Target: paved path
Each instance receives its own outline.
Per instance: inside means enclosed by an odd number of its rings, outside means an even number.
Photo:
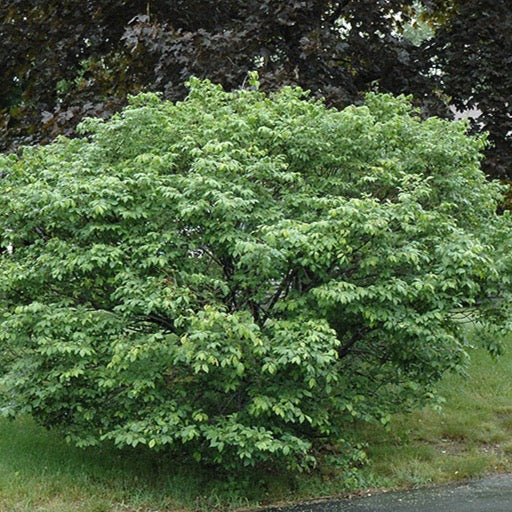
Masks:
[[[268,512],[512,512],[512,475],[491,477],[484,480],[457,485],[443,486],[430,489],[421,489],[377,494],[369,497],[357,498],[350,500],[342,500],[288,507],[268,509]]]

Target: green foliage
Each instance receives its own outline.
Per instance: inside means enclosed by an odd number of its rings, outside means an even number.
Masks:
[[[343,422],[353,418],[387,424],[390,415],[431,397],[431,386],[447,370],[459,367],[465,358],[465,340],[460,318],[470,314],[490,332],[508,329],[509,260],[502,246],[510,228],[509,217],[494,215],[501,186],[486,181],[478,166],[484,140],[466,136],[466,125],[433,118],[422,122],[405,98],[369,94],[364,107],[330,110],[298,89],[286,88],[269,97],[255,89],[228,93],[219,86],[192,79],[187,100],[173,105],[150,93],[132,98],[130,106],[107,122],[92,118],[81,124],[82,139],[63,139],[42,148],[26,148],[21,157],[4,156],[1,161],[0,232],[2,239],[0,290],[1,409],[7,417],[29,412],[43,425],[61,427],[71,441],[83,446],[111,439],[118,445],[174,450],[206,462],[232,467],[279,459],[296,468],[313,463],[319,443],[328,439],[343,444]]]

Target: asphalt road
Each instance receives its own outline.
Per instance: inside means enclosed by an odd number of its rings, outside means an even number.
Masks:
[[[377,494],[367,497],[298,505],[280,508],[272,508],[261,512],[512,512],[512,475],[490,477],[483,480],[456,485],[442,486],[435,488],[393,492]]]

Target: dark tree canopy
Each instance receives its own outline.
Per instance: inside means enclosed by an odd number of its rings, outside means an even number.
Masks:
[[[0,108],[3,114],[0,123],[0,149],[8,149],[21,144],[30,144],[49,140],[61,133],[68,134],[82,117],[88,115],[110,115],[125,101],[126,93],[140,89],[144,83],[139,74],[139,65],[124,48],[121,40],[129,14],[125,6],[128,2],[135,13],[144,9],[145,2],[133,2],[21,1],[1,0],[0,5],[0,61],[1,65],[0,84]]]
[[[487,159],[484,164],[488,174],[495,177],[512,177],[512,16],[511,3],[506,0],[473,0],[460,2],[455,13],[438,29],[435,37],[424,47],[428,56],[442,72],[439,84],[450,98],[450,102],[461,111],[471,109],[480,110],[481,114],[473,123],[476,131],[489,131],[489,139],[492,145],[487,151]]]
[[[112,2],[42,1],[16,2],[1,0],[0,7],[4,22],[0,29],[2,41],[0,60],[3,64],[0,106],[4,111],[2,148],[6,149],[15,144],[45,141],[60,133],[68,134],[84,115],[109,115],[125,102],[126,94],[136,92],[144,88],[162,91],[168,99],[183,98],[185,81],[192,75],[210,78],[231,90],[243,84],[249,70],[258,68],[263,88],[272,90],[286,84],[298,84],[323,96],[332,104],[343,105],[353,102],[361,93],[378,84],[385,91],[401,92],[411,90],[410,81],[414,79],[409,53],[414,50],[413,45],[401,37],[399,23],[394,13],[401,12],[404,23],[410,15],[404,9],[411,1],[377,1],[373,0],[333,2],[329,0],[245,1],[238,0],[218,1],[135,2],[117,1]]]
[[[487,150],[486,173],[495,177],[510,177],[512,156],[510,140],[512,75],[510,68],[512,49],[511,14],[507,0],[473,0],[342,0],[240,0],[112,1],[0,0],[0,150],[13,150],[21,144],[47,142],[59,134],[71,135],[77,123],[85,116],[108,117],[126,103],[127,94],[144,90],[161,91],[167,99],[183,99],[185,92],[184,82],[192,75],[211,79],[229,89],[239,88],[246,79],[248,70],[258,69],[263,90],[275,90],[286,84],[298,85],[326,98],[328,104],[341,107],[361,100],[362,93],[375,89],[385,92],[413,94],[425,115],[451,116],[448,102],[461,110],[476,108],[483,112],[473,128],[477,131],[489,130],[492,146]],[[421,19],[431,27],[431,34],[423,44],[414,44],[410,34]]]

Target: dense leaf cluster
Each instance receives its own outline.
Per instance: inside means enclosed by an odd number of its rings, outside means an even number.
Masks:
[[[299,465],[310,461],[319,440],[343,440],[343,422],[352,418],[386,422],[389,414],[430,397],[433,383],[447,370],[458,367],[466,356],[462,319],[469,314],[491,333],[508,327],[509,260],[502,248],[510,217],[494,215],[501,187],[487,181],[478,167],[484,140],[466,136],[466,125],[433,118],[422,122],[405,98],[369,95],[364,106],[335,110],[307,98],[300,89],[285,88],[269,97],[257,90],[257,77],[251,74],[250,88],[227,94],[222,87],[193,79],[187,100],[173,105],[150,93],[132,98],[130,106],[107,122],[91,118],[80,125],[85,138],[65,140],[1,159],[0,226],[3,251],[0,256],[0,397],[3,414],[30,413],[45,426],[61,426],[72,441],[85,446],[111,439],[121,446],[138,444],[184,451],[199,458],[225,464],[250,464],[276,457]]]

